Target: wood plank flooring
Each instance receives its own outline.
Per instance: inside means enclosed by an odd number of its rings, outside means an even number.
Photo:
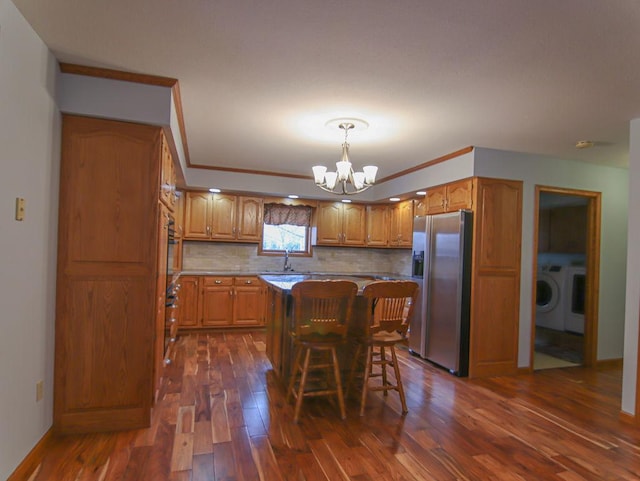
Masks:
[[[264,333],[259,331],[196,333],[179,338],[175,362],[168,368],[150,428],[136,431],[57,438],[28,481],[54,480],[101,481],[170,481],[293,480],[300,481],[435,480],[439,481],[506,480],[611,481],[640,480],[640,430],[619,421],[621,374],[620,369],[585,369],[581,367],[542,371],[527,375],[476,380],[459,379],[401,350],[400,354],[409,411],[403,418],[397,394],[370,393],[365,416],[359,418],[357,393],[347,402],[347,420],[340,420],[338,406],[322,398],[305,400],[299,425],[292,422],[293,406],[285,402],[284,387],[272,372],[265,354]]]

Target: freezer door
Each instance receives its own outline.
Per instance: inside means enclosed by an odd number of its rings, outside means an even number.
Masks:
[[[413,313],[413,318],[410,322],[410,327],[408,335],[409,348],[412,353],[425,357],[426,349],[426,312],[424,282],[424,259],[426,247],[426,220],[425,216],[416,216],[414,219],[413,234],[412,265],[412,280],[418,283],[419,287],[418,295]]]

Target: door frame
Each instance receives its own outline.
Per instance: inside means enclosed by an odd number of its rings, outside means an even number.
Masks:
[[[540,203],[540,194],[545,193],[582,197],[587,200],[586,278],[585,305],[584,358],[583,363],[584,367],[595,367],[597,360],[598,321],[599,299],[600,255],[601,223],[601,193],[592,191],[536,185],[535,190],[534,215],[533,250],[533,266],[534,281],[532,287],[531,323],[530,342],[530,370],[533,371],[535,343],[536,289],[535,277],[538,270],[537,256],[538,246]]]

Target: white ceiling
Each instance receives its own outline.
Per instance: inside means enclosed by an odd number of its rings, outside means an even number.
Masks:
[[[175,78],[179,79],[191,164],[310,175],[312,164],[330,164],[339,158],[343,132],[323,126],[332,117],[358,117],[369,121],[370,129],[350,135],[351,159],[355,167],[372,163],[380,166],[380,178],[472,145],[483,147],[542,154],[622,167],[628,165],[629,121],[640,116],[640,0],[630,0],[282,0],[12,0],[60,61]],[[576,150],[575,142],[586,139],[596,142],[592,149]]]

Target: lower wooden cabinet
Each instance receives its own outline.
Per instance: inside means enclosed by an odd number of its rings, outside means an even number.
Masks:
[[[181,276],[178,281],[180,285],[179,298],[178,324],[180,329],[231,327],[258,326],[264,325],[265,315],[265,286],[257,276]]]

